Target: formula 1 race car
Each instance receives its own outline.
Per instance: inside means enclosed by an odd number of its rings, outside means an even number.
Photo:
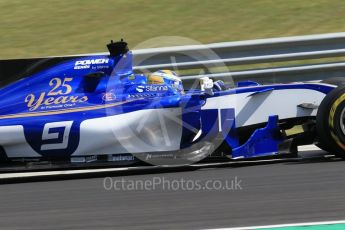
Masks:
[[[187,90],[183,89],[182,81],[174,72],[166,70],[158,71],[148,76],[134,73],[132,67],[132,55],[124,41],[107,44],[110,55],[96,55],[70,58],[50,66],[38,67],[33,68],[18,80],[5,84],[0,90],[0,154],[2,162],[25,161],[65,161],[73,163],[84,163],[96,161],[130,163],[141,161],[156,165],[191,164],[214,155],[224,155],[231,159],[244,159],[296,153],[299,145],[314,144],[341,157],[345,157],[345,90],[342,79],[330,79],[320,82],[263,85],[250,81],[238,82],[236,88],[228,88],[221,82],[206,78],[200,78],[200,88]]]

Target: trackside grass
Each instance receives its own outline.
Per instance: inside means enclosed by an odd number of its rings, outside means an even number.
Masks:
[[[97,52],[105,51],[105,43],[111,39],[125,38],[132,47],[150,38],[161,36],[184,36],[204,43],[299,35],[345,31],[345,2],[341,0],[259,0],[140,0],[45,0],[0,0],[0,59]]]

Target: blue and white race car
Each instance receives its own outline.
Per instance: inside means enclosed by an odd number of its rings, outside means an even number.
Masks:
[[[132,67],[132,55],[124,41],[107,44],[111,55],[99,55],[68,58],[51,64],[38,65],[31,68],[18,80],[4,84],[6,76],[1,76],[3,85],[0,91],[0,162],[27,161],[57,161],[77,163],[86,163],[91,161],[132,163],[139,161],[157,165],[192,164],[210,156],[222,155],[234,159],[241,159],[274,156],[281,154],[296,153],[299,145],[314,144],[341,157],[345,157],[345,89],[342,85],[345,81],[341,79],[330,79],[322,82],[261,85],[251,81],[239,82],[236,88],[228,88],[221,82],[206,78],[200,78],[200,88],[187,90],[183,89],[182,81],[174,72],[167,70],[158,71],[148,76],[134,73]]]

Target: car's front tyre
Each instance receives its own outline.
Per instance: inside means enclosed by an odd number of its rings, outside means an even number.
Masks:
[[[319,106],[316,118],[316,127],[317,133],[319,140],[318,146],[325,150],[342,158],[345,158],[345,86],[341,86],[331,91],[324,99]]]

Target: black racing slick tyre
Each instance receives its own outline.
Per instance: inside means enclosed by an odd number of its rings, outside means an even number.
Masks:
[[[324,99],[319,106],[316,118],[316,127],[317,133],[319,140],[318,146],[325,150],[342,158],[345,158],[345,86],[341,86],[331,91]]]

